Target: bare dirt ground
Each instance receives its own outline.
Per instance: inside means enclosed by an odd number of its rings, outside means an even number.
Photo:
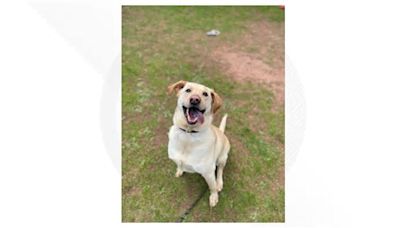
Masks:
[[[249,32],[244,35],[238,42],[231,46],[224,45],[214,49],[211,56],[234,80],[242,81],[249,81],[263,84],[271,88],[277,101],[281,106],[284,102],[284,25],[265,21],[262,21],[248,25]]]

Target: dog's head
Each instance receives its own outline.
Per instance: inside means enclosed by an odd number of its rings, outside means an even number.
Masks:
[[[222,104],[222,100],[218,94],[211,89],[203,85],[191,82],[179,81],[169,86],[168,90],[170,94],[175,92],[178,96],[177,107],[175,114],[176,117],[180,123],[185,125],[194,127],[203,125],[205,123],[211,123],[212,119],[212,115],[220,108]]]

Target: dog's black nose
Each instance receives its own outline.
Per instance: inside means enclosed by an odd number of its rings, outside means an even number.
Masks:
[[[200,97],[198,96],[194,96],[190,97],[190,104],[194,105],[198,105],[200,102]]]

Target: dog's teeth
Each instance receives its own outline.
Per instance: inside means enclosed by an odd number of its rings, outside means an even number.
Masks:
[[[187,110],[187,117],[189,121],[189,122],[193,122],[193,119],[192,121],[189,111],[189,107]]]

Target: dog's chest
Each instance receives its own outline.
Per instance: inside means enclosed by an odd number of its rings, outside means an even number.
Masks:
[[[182,165],[182,169],[187,172],[203,172],[200,170],[204,169],[204,166],[207,166],[209,162],[207,158],[210,157],[206,154],[209,152],[205,150],[204,147],[198,146],[193,146],[195,147],[187,146],[189,147],[185,147],[185,149],[180,152],[180,161]]]
[[[214,165],[215,167],[215,161],[213,161],[212,146],[208,144],[209,140],[205,140],[203,135],[196,135],[184,133],[175,135],[170,140],[168,151],[170,159],[174,160],[177,164],[180,163],[182,168],[185,172],[193,172],[202,173],[209,169]]]

